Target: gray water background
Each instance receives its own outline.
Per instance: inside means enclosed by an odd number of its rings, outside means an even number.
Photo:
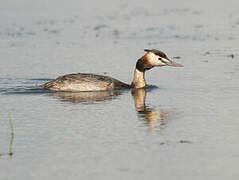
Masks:
[[[223,1],[191,1],[187,0],[177,1],[147,1],[139,0],[103,1],[51,0],[34,1],[30,0],[6,1],[0,0],[0,7],[0,168],[0,180],[53,179],[184,179],[238,179],[239,151],[238,134],[239,124],[239,79],[239,2],[235,0]],[[163,67],[150,70],[146,75],[147,82],[159,87],[147,90],[145,112],[138,112],[130,90],[104,96],[100,99],[81,102],[77,102],[75,95],[66,96],[39,90],[33,91],[28,89],[38,87],[45,82],[61,75],[76,72],[87,72],[111,76],[126,82],[131,83],[135,61],[142,56],[144,48],[155,48],[163,51],[171,58],[184,65],[184,68]],[[9,119],[13,119],[14,137],[11,133]]]

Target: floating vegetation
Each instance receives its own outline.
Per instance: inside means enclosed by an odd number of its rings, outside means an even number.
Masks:
[[[229,54],[231,55],[226,56],[232,58],[232,59],[236,56],[233,54]]]
[[[96,25],[94,28],[95,31],[99,30],[103,28],[108,28],[108,26],[104,24],[98,24],[100,25]]]
[[[204,55],[208,55],[212,54],[208,51],[204,53]]]
[[[186,140],[180,140],[179,143],[184,144],[192,144],[192,141]]]
[[[175,59],[181,59],[181,57],[179,56],[176,56],[171,58]]]

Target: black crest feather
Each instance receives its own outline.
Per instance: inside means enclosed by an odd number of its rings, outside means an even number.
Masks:
[[[151,49],[144,49],[144,51],[149,52],[151,52],[155,54],[156,55],[160,56],[160,57],[168,59],[167,55],[161,51],[155,49],[149,50]]]

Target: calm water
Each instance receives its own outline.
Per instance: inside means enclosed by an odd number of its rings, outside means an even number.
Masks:
[[[109,179],[176,179],[237,179],[239,175],[238,169],[239,161],[239,145],[238,140],[239,118],[239,26],[238,1],[170,1],[164,2],[156,1],[129,1],[123,0],[115,2],[105,0],[101,1],[68,1],[59,0],[45,1],[21,0],[17,1],[1,1],[0,12],[0,162],[0,180],[27,179],[100,179],[104,180]],[[157,85],[146,90],[91,93],[54,93],[41,90],[39,86],[45,82],[64,74],[75,72],[87,72],[108,75],[129,83],[132,79],[133,70],[136,60],[143,55],[143,48],[154,48],[162,50],[179,63],[184,64],[185,68],[173,68],[169,67],[155,68],[145,74],[148,84]]]

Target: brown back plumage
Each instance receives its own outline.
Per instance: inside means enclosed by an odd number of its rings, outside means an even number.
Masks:
[[[110,77],[106,76],[91,74],[82,73],[78,73],[76,74],[70,74],[58,77],[58,78],[52,81],[48,82],[43,85],[44,88],[57,91],[61,90],[62,91],[97,91],[104,90],[123,89],[130,88],[130,86],[129,85]]]

